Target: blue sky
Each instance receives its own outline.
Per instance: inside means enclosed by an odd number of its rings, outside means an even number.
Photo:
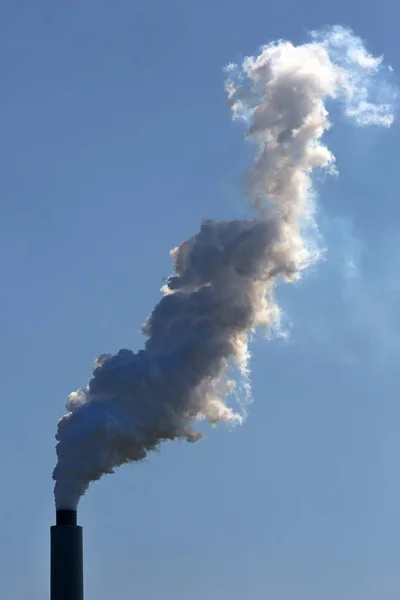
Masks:
[[[259,0],[146,2],[91,0],[67,2],[4,0],[0,9],[0,108],[1,210],[0,231],[2,406],[0,449],[3,457],[0,535],[0,573],[3,595],[10,599],[46,597],[48,593],[49,527],[54,521],[51,473],[55,462],[54,433],[69,392],[86,383],[95,356],[124,347],[139,349],[144,342],[137,330],[159,298],[162,278],[171,272],[169,249],[197,231],[203,217],[232,218],[243,215],[242,176],[250,158],[241,128],[231,123],[223,83],[223,66],[247,54],[254,54],[262,43],[281,38],[303,43],[308,30],[337,22],[352,27],[375,56],[381,54],[399,72],[398,9],[394,0],[385,0],[367,9],[359,1],[328,3],[284,1],[272,6]],[[397,175],[398,124],[390,130],[356,130],[342,122],[327,136],[341,174],[319,186],[321,229],[328,246],[327,261],[309,274],[302,283],[279,290],[279,299],[292,326],[289,342],[256,340],[252,349],[254,403],[246,424],[232,433],[222,426],[208,432],[206,442],[167,444],[144,465],[124,468],[92,486],[80,505],[80,522],[84,525],[86,598],[137,597],[145,600],[213,597],[217,600],[268,597],[278,600],[368,600],[397,598],[400,591],[398,556],[400,484],[398,480],[399,422],[397,363],[400,330],[398,269],[399,265]]]

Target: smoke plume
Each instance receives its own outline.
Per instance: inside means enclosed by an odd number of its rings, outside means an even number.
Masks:
[[[329,126],[326,101],[337,100],[347,116],[360,125],[371,124],[389,126],[393,120],[390,99],[375,95],[383,61],[368,54],[361,41],[348,30],[337,27],[312,35],[309,43],[297,46],[283,40],[263,47],[258,56],[246,58],[240,65],[228,65],[226,88],[233,118],[246,122],[246,138],[255,144],[256,159],[246,178],[246,192],[255,216],[252,220],[204,221],[199,232],[170,252],[175,269],[162,290],[164,294],[141,329],[147,338],[144,348],[137,353],[122,348],[116,355],[103,354],[95,361],[92,377],[86,387],[70,394],[66,405],[67,414],[60,419],[56,436],[58,461],[54,472],[56,508],[75,508],[89,484],[123,464],[142,460],[163,441],[181,439],[193,442],[202,437],[195,427],[197,421],[242,423],[245,411],[235,412],[227,403],[236,389],[230,374],[235,367],[242,385],[239,391],[249,400],[248,342],[258,327],[270,328],[279,324],[279,309],[273,296],[277,281],[291,282],[299,278],[303,270],[318,258],[318,253],[305,234],[314,228],[314,197],[311,177],[313,169],[335,170],[334,156],[320,140]]]

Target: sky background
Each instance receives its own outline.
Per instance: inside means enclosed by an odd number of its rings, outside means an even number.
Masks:
[[[172,269],[168,250],[198,231],[202,217],[235,218],[245,213],[241,179],[251,157],[240,126],[231,122],[224,87],[223,66],[258,51],[260,45],[278,38],[304,43],[307,31],[329,24],[346,24],[366,41],[367,49],[400,71],[399,9],[395,0],[384,0],[367,7],[361,0],[327,2],[284,0],[279,2],[223,0],[69,0],[2,0],[0,7],[0,267],[1,451],[0,589],[4,599],[48,598],[49,574],[49,528],[54,521],[51,473],[55,463],[54,432],[69,392],[87,383],[95,356],[124,347],[139,349],[144,341],[137,330],[160,297],[161,281]],[[178,600],[268,598],[275,600],[393,600],[400,595],[399,520],[400,407],[398,401],[398,358],[400,326],[398,159],[400,128],[358,130],[340,120],[325,139],[337,157],[340,177],[327,179],[319,186],[320,224],[328,249],[327,259],[298,284],[279,289],[279,298],[291,328],[290,340],[254,341],[252,366],[255,401],[246,424],[232,433],[223,426],[210,430],[204,443],[169,443],[143,465],[127,467],[93,485],[81,502],[79,519],[84,528],[86,599],[127,598]]]

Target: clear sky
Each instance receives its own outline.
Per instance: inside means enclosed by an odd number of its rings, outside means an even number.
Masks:
[[[2,392],[0,430],[2,465],[0,512],[0,586],[2,598],[48,598],[49,564],[49,528],[54,521],[51,473],[55,463],[54,434],[69,392],[87,383],[95,356],[124,347],[139,349],[143,341],[138,329],[160,296],[161,281],[172,269],[168,250],[197,231],[203,217],[233,218],[243,215],[242,175],[250,159],[241,128],[231,123],[224,88],[223,66],[257,50],[261,44],[282,37],[301,44],[308,30],[339,22],[354,29],[374,55],[381,55],[400,72],[398,33],[399,8],[394,0],[383,0],[368,7],[361,0],[329,2],[286,0],[272,4],[261,0],[168,0],[69,0],[3,0],[0,9],[0,155],[2,175],[0,179],[0,343]],[[321,230],[329,249],[326,260],[299,284],[279,290],[279,299],[292,326],[290,340],[256,340],[252,348],[254,402],[245,425],[231,433],[223,426],[209,430],[205,442],[167,444],[144,464],[125,468],[93,485],[80,504],[79,522],[84,526],[86,598],[128,598],[177,600],[265,598],[276,600],[391,600],[399,597],[400,488],[398,463],[400,454],[397,358],[400,344],[398,223],[400,212],[397,195],[399,128],[358,130],[340,123],[326,139],[336,155],[340,175],[319,185]]]

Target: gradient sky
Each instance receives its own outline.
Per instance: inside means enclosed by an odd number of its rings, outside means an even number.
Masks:
[[[231,123],[223,85],[223,66],[257,50],[261,44],[281,37],[302,44],[308,30],[338,23],[353,28],[374,55],[384,54],[387,61],[400,73],[399,10],[394,0],[383,0],[368,7],[361,0],[329,2],[286,0],[279,2],[223,0],[69,0],[3,0],[0,7],[0,156],[2,175],[0,179],[0,345],[2,390],[0,430],[2,477],[0,508],[0,595],[11,600],[49,597],[49,527],[54,521],[51,472],[55,463],[54,432],[69,392],[87,383],[95,356],[124,347],[139,349],[143,342],[138,329],[160,296],[161,279],[171,272],[169,249],[198,231],[202,217],[233,218],[243,215],[242,176],[250,158],[241,127]],[[400,527],[398,352],[400,344],[399,205],[397,192],[399,128],[357,130],[341,121],[327,137],[341,174],[318,185],[321,229],[328,247],[327,260],[298,284],[279,289],[279,298],[292,327],[289,341],[256,340],[253,346],[254,403],[245,426],[230,433],[224,426],[209,430],[204,443],[169,443],[143,465],[123,468],[93,485],[81,502],[79,520],[84,526],[86,598],[90,599],[127,598],[178,600],[266,598],[273,600],[393,600],[400,595],[399,543]]]

